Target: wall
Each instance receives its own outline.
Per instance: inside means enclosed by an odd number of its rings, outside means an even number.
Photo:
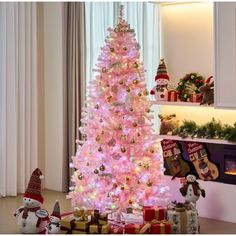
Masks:
[[[65,187],[67,164],[65,153],[65,139],[66,135],[65,130],[65,107],[64,103],[65,89],[65,66],[64,59],[65,61],[64,38],[64,12],[63,3],[39,3],[38,8],[38,17],[40,26],[38,38],[39,42],[40,68],[43,71],[39,71],[40,82],[39,84],[41,93],[41,101],[43,101],[43,105],[41,105],[41,111],[40,115],[43,121],[41,123],[41,136],[44,137],[41,143],[42,151],[41,149],[42,160],[45,176],[45,188],[60,191],[64,191]]]
[[[199,3],[169,4],[165,4],[161,6],[161,57],[165,58],[167,69],[171,79],[171,83],[175,84],[186,74],[192,72],[198,72],[206,78],[209,76],[214,74],[214,59],[213,8],[213,3],[209,2],[205,2]],[[178,119],[182,120],[185,119],[191,119],[200,124],[210,121],[212,117],[220,120],[224,123],[233,124],[236,120],[236,110],[229,110],[199,107],[162,106],[161,112],[167,114],[172,113],[176,113]]]
[[[213,40],[213,3],[207,2],[203,3],[199,3],[176,4],[162,5],[161,10],[161,33],[162,37],[161,52],[161,56],[166,59],[167,69],[171,78],[171,83],[177,84],[177,81],[187,73],[192,72],[198,72],[206,77],[214,73],[214,62],[213,57],[214,53]],[[211,182],[207,182],[199,181],[206,191],[207,197],[198,201],[197,205],[200,216],[204,217],[213,218],[226,221],[236,222],[236,214],[235,216],[236,207],[233,203],[233,196],[236,196],[236,186],[234,185]],[[167,114],[176,113],[178,120],[189,119],[194,120],[200,124],[210,121],[212,117],[220,120],[224,123],[233,124],[236,120],[236,110],[217,109],[206,107],[201,107],[161,106],[161,113]],[[171,182],[170,177],[166,176],[167,181],[171,188],[172,200],[182,200],[179,190],[179,182],[176,180]]]

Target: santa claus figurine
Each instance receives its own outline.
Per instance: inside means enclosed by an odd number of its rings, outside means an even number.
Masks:
[[[53,211],[50,217],[50,221],[47,227],[48,229],[48,234],[55,234],[59,233],[60,229],[60,222],[61,218],[60,211],[60,206],[58,201],[58,199],[55,203]]]
[[[49,220],[48,213],[46,210],[41,209],[41,205],[42,205],[44,200],[41,194],[41,180],[43,177],[42,172],[38,168],[34,170],[32,174],[23,198],[23,206],[17,209],[17,210],[14,214],[14,215],[17,219],[17,224],[18,224],[20,228],[22,233],[33,234],[41,234],[46,233],[46,227]]]
[[[150,94],[155,95],[156,101],[168,101],[168,88],[167,88],[169,81],[169,77],[167,73],[166,65],[165,64],[164,59],[161,59],[160,62],[155,79],[156,85],[150,92]]]
[[[205,190],[201,188],[199,184],[196,180],[196,176],[193,174],[188,174],[186,177],[186,181],[180,189],[181,194],[185,197],[186,203],[192,203],[195,207],[197,202],[200,196],[203,196],[201,197],[205,198]]]

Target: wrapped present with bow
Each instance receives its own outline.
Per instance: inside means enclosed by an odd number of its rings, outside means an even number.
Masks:
[[[92,215],[92,210],[89,210],[76,208],[75,209],[73,213],[74,217],[77,221],[88,221],[89,216]]]
[[[61,233],[66,234],[83,234],[88,233],[89,225],[89,221],[77,221],[73,216],[69,216],[64,218],[60,221],[60,227]]]
[[[174,234],[194,234],[199,233],[199,229],[198,214],[197,210],[193,208],[192,204],[178,203],[174,202],[171,206],[168,207],[167,212],[167,220],[171,222],[171,233]]]
[[[141,228],[139,233],[142,234],[170,234],[171,232],[171,225],[169,221],[165,220],[160,221],[155,219],[150,222],[148,222]]]
[[[165,209],[163,207],[153,206],[143,206],[143,218],[145,222],[149,222],[155,219],[158,220],[164,220],[165,218]]]
[[[88,224],[88,230],[89,234],[108,234],[110,230],[110,224],[108,224],[108,218],[106,212],[105,214],[101,214],[98,210],[94,210],[94,212],[92,216],[91,215],[91,220]]]

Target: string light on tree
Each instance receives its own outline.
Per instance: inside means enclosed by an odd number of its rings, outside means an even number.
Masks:
[[[146,89],[144,70],[143,64],[140,60],[139,45],[135,38],[135,32],[123,18],[123,6],[121,6],[117,25],[114,29],[108,28],[109,33],[105,40],[106,44],[102,49],[99,57],[99,61],[95,70],[98,74],[90,83],[87,104],[83,111],[81,121],[82,125],[79,129],[82,135],[86,140],[79,142],[76,154],[72,159],[75,171],[71,180],[73,185],[70,189],[69,198],[71,198],[73,206],[90,208],[101,210],[108,208],[112,209],[123,210],[129,207],[137,207],[144,205],[164,204],[167,202],[166,191],[168,189],[163,182],[163,160],[159,153],[159,145],[152,130],[152,124],[150,121],[154,118],[150,108],[152,104],[148,97],[147,87]]]

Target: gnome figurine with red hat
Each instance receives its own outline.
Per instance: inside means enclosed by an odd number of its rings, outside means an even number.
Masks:
[[[60,206],[58,201],[58,199],[55,203],[53,211],[50,217],[50,221],[47,227],[48,229],[48,234],[55,234],[59,233],[60,229],[60,222],[61,218],[60,211]]]
[[[17,217],[17,222],[20,228],[22,233],[34,234],[34,233],[38,234],[42,234],[46,233],[46,227],[49,220],[48,212],[45,210],[41,209],[41,205],[43,204],[43,200],[44,200],[41,194],[41,180],[43,177],[41,170],[38,168],[34,170],[32,174],[23,198],[23,206],[17,209],[16,213],[13,215]]]
[[[167,73],[166,66],[163,58],[162,60],[161,58],[160,62],[155,79],[156,85],[150,92],[150,94],[155,95],[156,101],[168,101],[168,91],[167,86],[169,82],[169,77]]]

